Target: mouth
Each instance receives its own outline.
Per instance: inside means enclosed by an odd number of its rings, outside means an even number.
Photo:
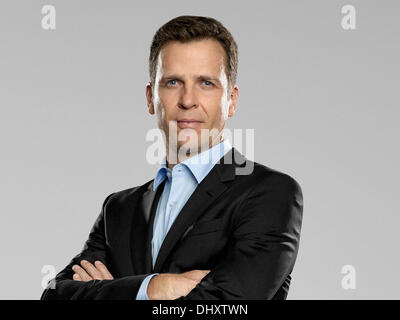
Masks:
[[[177,124],[179,128],[183,129],[184,128],[195,128],[199,127],[202,122],[203,121],[200,121],[192,119],[185,119],[181,120],[177,120]]]

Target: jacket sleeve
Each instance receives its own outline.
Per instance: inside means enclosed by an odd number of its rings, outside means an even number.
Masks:
[[[113,275],[112,269],[110,269],[108,247],[105,232],[104,214],[106,209],[107,202],[113,194],[110,194],[104,201],[101,212],[97,218],[93,226],[81,252],[72,259],[70,263],[51,280],[42,294],[41,300],[102,300],[100,299],[134,300],[137,294],[139,288],[143,280],[148,274],[130,276],[118,278],[111,280],[93,280],[86,282],[73,280],[72,277],[74,273],[71,267],[75,264],[80,264],[81,260],[86,260],[92,263],[97,260],[102,261]]]
[[[267,180],[261,181],[255,185],[234,215],[233,230],[225,253],[221,256],[216,265],[188,295],[180,297],[176,300],[249,299],[253,300],[262,299],[272,299],[293,269],[299,246],[303,207],[303,197],[301,188],[295,180],[286,174],[278,174]]]

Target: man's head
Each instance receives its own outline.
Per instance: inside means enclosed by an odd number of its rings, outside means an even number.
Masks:
[[[149,60],[150,82],[146,87],[146,95],[150,114],[156,114],[159,128],[166,134],[166,143],[168,148],[179,148],[183,145],[190,148],[198,146],[196,152],[199,152],[202,145],[205,149],[219,142],[221,132],[225,125],[227,118],[233,115],[237,104],[238,92],[236,81],[238,60],[237,45],[229,31],[219,22],[212,18],[192,16],[182,16],[169,21],[158,30],[153,38]],[[201,137],[201,129],[207,129],[211,131],[212,137],[206,141]],[[168,145],[175,137],[178,145]],[[196,120],[199,122],[186,122],[182,120]],[[179,142],[179,136],[184,140]]]

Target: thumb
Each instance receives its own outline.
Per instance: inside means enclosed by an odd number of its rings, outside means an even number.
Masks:
[[[185,272],[181,274],[183,276],[190,279],[194,280],[198,282],[200,282],[202,278],[206,276],[210,271],[211,270],[194,270],[186,272]]]

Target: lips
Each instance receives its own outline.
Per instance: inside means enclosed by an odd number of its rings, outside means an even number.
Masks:
[[[177,120],[177,124],[179,128],[183,129],[184,128],[194,128],[199,127],[202,122],[198,120],[194,119],[183,119],[181,120]]]

